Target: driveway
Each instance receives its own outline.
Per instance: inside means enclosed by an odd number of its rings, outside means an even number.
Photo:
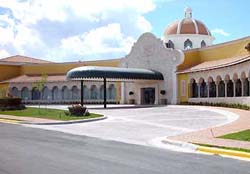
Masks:
[[[237,115],[226,111],[197,106],[179,106],[172,105],[168,106],[164,106],[144,108],[125,108],[101,109],[96,108],[88,109],[92,112],[99,113],[106,115],[108,119],[100,121],[66,125],[31,125],[34,127],[51,130],[54,130],[67,133],[79,135],[86,135],[91,137],[95,137],[108,140],[113,140],[132,144],[147,145],[153,145],[154,140],[160,137],[165,137],[179,135],[207,128],[226,124],[237,119]],[[48,107],[65,109],[67,106],[50,106]]]

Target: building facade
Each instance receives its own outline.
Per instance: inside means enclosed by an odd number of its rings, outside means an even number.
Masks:
[[[84,66],[98,66],[149,69],[159,72],[163,75],[164,80],[137,80],[123,81],[119,82],[110,80],[107,85],[107,98],[108,103],[161,104],[171,104],[191,102],[230,103],[238,103],[250,105],[250,37],[247,37],[232,41],[215,45],[212,45],[214,38],[206,25],[202,22],[193,18],[191,7],[185,10],[185,18],[169,25],[163,34],[164,40],[159,39],[151,33],[145,33],[141,35],[132,47],[130,53],[124,57],[119,59],[77,62],[58,63],[17,55],[0,60],[0,96],[10,95],[16,97],[21,97],[24,103],[54,103],[58,104],[79,103],[80,99],[80,81],[66,81],[66,73],[73,68]],[[103,103],[103,86],[102,82],[95,79],[85,80],[83,89],[84,99],[84,103]],[[47,75],[46,82],[43,89],[40,91],[34,86],[41,78],[45,74]]]

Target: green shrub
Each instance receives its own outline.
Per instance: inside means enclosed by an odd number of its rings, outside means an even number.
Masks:
[[[20,110],[25,109],[25,107],[22,103],[21,100],[22,102],[21,98],[1,98],[0,101],[0,109],[1,111],[12,110]]]
[[[185,105],[195,105],[208,106],[212,106],[223,107],[234,108],[246,110],[250,110],[250,106],[243,104],[238,104],[240,103],[235,104],[221,103],[215,103],[201,102],[197,103],[191,102],[184,102],[180,104]]]
[[[86,107],[85,106],[77,105],[73,105],[69,107],[68,106],[69,114],[69,115],[74,116],[85,116],[88,112],[88,116],[89,114]]]

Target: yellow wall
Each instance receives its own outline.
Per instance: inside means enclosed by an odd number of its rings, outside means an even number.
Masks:
[[[241,56],[250,55],[250,54],[245,48],[245,47],[249,42],[250,44],[250,37],[246,37],[246,38],[241,39],[221,44],[220,44],[205,48],[191,50],[184,52],[185,58],[184,62],[180,65],[178,67],[178,71],[184,70],[201,63],[207,61],[211,61],[228,58]],[[186,74],[178,74],[177,79],[178,77],[178,96],[179,102],[188,102],[189,90],[188,84],[189,86],[188,77],[188,73],[184,73]],[[188,94],[186,97],[181,96],[181,82],[182,80],[186,80],[186,90]]]
[[[3,83],[1,84],[0,85],[0,98],[6,97],[8,93],[9,89],[8,91],[9,86],[8,83]]]
[[[228,58],[233,57],[240,56],[249,55],[249,53],[245,48],[246,44],[250,42],[250,38],[246,38],[246,39],[241,40],[230,43],[221,44],[221,46],[218,46],[214,48],[208,49],[203,49],[199,51],[199,55],[201,59],[202,62]]]
[[[61,74],[65,74],[70,70],[77,67],[84,66],[109,66],[116,67],[120,64],[120,60],[118,59],[114,60],[96,61],[83,62],[75,63],[52,63],[44,64],[30,65],[26,65],[22,66],[21,73],[24,74]]]
[[[15,77],[20,75],[21,71],[20,66],[8,65],[0,65],[0,81],[2,81]]]
[[[189,97],[189,85],[188,78],[188,74],[179,74],[177,75],[178,81],[178,97],[179,103],[187,102]],[[186,90],[186,95],[184,96],[182,96],[182,82],[184,79],[186,86],[185,92]]]

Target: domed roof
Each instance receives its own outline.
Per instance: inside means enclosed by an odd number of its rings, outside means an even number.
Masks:
[[[185,11],[185,18],[179,21],[176,21],[169,25],[166,30],[165,29],[164,35],[168,35],[183,34],[194,34],[207,35],[211,36],[211,34],[209,30],[208,29],[205,24],[198,20],[192,18],[192,9],[190,8],[186,8]]]

